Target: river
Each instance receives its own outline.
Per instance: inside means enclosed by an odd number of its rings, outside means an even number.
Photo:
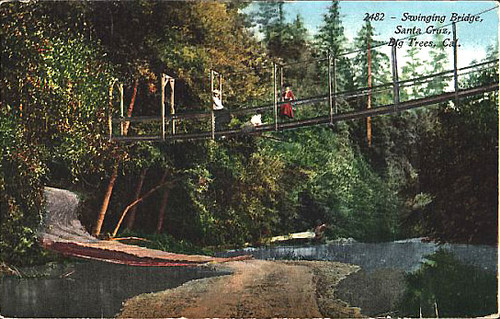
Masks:
[[[124,300],[143,293],[159,291],[179,286],[190,280],[207,277],[227,274],[205,267],[133,267],[93,261],[78,261],[70,263],[23,269],[24,279],[6,275],[0,282],[0,313],[5,316],[14,317],[112,317],[118,313]],[[497,247],[470,245],[458,245],[454,244],[440,245],[424,242],[419,239],[401,241],[382,243],[362,243],[350,241],[340,241],[327,244],[304,246],[284,246],[249,248],[223,252],[218,256],[232,256],[240,254],[252,254],[255,258],[269,260],[296,259],[337,261],[359,265],[367,275],[357,275],[366,277],[369,282],[388,269],[391,276],[384,275],[385,280],[392,284],[392,276],[397,272],[401,274],[415,271],[420,267],[426,256],[436,252],[441,247],[453,253],[460,261],[489,273],[494,273],[497,269]],[[361,305],[366,309],[373,307],[373,314],[380,313],[386,309],[392,309],[399,295],[393,294],[382,300],[388,304],[381,309],[381,301],[373,302]],[[346,299],[354,304],[361,303],[364,297],[358,294],[350,297],[346,294]],[[366,280],[353,277],[353,281],[349,286],[365,285]],[[372,278],[369,273],[376,273]],[[405,288],[399,287],[400,292]]]
[[[239,249],[217,254],[222,257],[228,257],[243,254],[250,254],[259,259],[271,260],[278,259],[295,259],[336,261],[355,264],[361,266],[366,272],[385,268],[398,269],[409,273],[419,268],[426,256],[434,253],[439,249],[445,249],[453,253],[461,262],[481,268],[486,271],[497,271],[497,248],[485,245],[446,244],[440,245],[430,242],[424,242],[418,238],[398,241],[381,243],[363,243],[350,240],[342,240],[320,245],[298,246],[281,246]]]
[[[131,297],[144,293],[160,291],[179,286],[188,281],[201,278],[229,274],[213,270],[208,267],[136,267],[93,261],[82,261],[65,264],[55,264],[47,266],[22,269],[25,278],[6,276],[0,279],[0,313],[5,317],[91,317],[98,318],[115,316],[121,308],[122,302]]]

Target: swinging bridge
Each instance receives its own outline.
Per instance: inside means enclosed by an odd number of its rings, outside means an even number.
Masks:
[[[113,118],[113,113],[109,113],[109,140],[124,142],[154,141],[166,142],[221,138],[225,137],[295,129],[304,127],[336,123],[342,121],[360,119],[389,114],[450,101],[458,105],[461,99],[475,96],[479,98],[490,98],[486,93],[498,90],[498,75],[486,84],[464,87],[464,83],[459,83],[459,77],[469,76],[473,77],[496,72],[498,67],[498,58],[459,68],[456,32],[456,26],[453,22],[453,69],[404,80],[399,80],[397,55],[397,46],[391,46],[391,66],[392,82],[372,84],[370,66],[370,52],[377,47],[367,48],[368,70],[368,86],[341,92],[337,92],[337,64],[349,54],[361,52],[361,50],[334,56],[329,53],[326,58],[295,62],[287,65],[273,62],[272,69],[272,102],[256,106],[235,108],[224,105],[223,92],[224,75],[214,70],[210,71],[211,110],[188,113],[175,112],[175,78],[164,74],[161,78],[161,97],[160,108],[161,116],[124,116],[123,85],[119,85],[120,93],[120,116]],[[46,188],[48,214],[45,228],[39,235],[42,245],[46,248],[70,256],[136,266],[191,266],[247,259],[252,256],[240,256],[232,258],[219,258],[204,256],[174,254],[92,237],[83,229],[76,215],[77,197],[68,191]],[[281,92],[284,82],[284,68],[304,63],[320,63],[327,62],[327,78],[323,79],[324,92],[293,101],[295,108],[305,110],[307,105],[312,105],[315,109],[312,116],[285,121],[281,120],[278,115],[278,108],[289,101],[283,101]],[[269,123],[248,126],[232,127],[224,127],[223,116],[245,118],[259,113]],[[404,89],[417,92],[422,85],[432,86],[437,83],[448,90],[418,98],[405,99]],[[129,124],[150,122],[152,126],[159,134],[151,135],[128,135]],[[204,120],[206,130],[199,132],[191,132],[184,122]],[[382,105],[372,107],[372,96],[381,93],[385,94],[386,98]],[[367,135],[370,129],[370,121],[367,119]],[[119,128],[118,134],[114,134],[114,126]],[[322,103],[328,107],[318,107]],[[114,83],[110,91],[111,96]],[[167,113],[167,104],[170,108]]]
[[[124,116],[123,95],[123,85],[120,85],[120,116],[114,118],[110,113],[109,120],[109,139],[122,142],[155,141],[184,141],[221,138],[249,134],[260,134],[264,132],[280,131],[325,124],[332,125],[337,122],[349,120],[363,119],[381,115],[394,113],[450,101],[457,105],[460,99],[475,96],[480,96],[498,89],[498,78],[487,84],[470,87],[460,87],[459,79],[465,75],[472,76],[495,70],[498,66],[498,58],[458,68],[458,53],[456,25],[452,22],[453,40],[453,69],[405,80],[399,80],[397,49],[395,45],[391,46],[391,57],[390,57],[392,81],[371,86],[370,52],[382,45],[367,48],[368,68],[368,86],[341,92],[337,92],[337,64],[340,59],[362,50],[341,54],[336,57],[328,53],[327,57],[295,62],[287,64],[272,62],[272,103],[249,107],[237,107],[223,105],[223,74],[210,70],[211,110],[207,111],[176,113],[175,106],[175,78],[162,73],[161,82],[161,97],[160,108],[161,116]],[[324,81],[328,91],[322,94],[294,100],[293,105],[298,110],[307,105],[315,105],[326,102],[328,107],[323,107],[324,114],[310,117],[283,121],[278,117],[278,108],[289,101],[284,101],[280,92],[284,82],[284,68],[304,63],[321,63],[326,61],[328,77]],[[423,97],[401,101],[401,90],[415,90],[423,85],[432,85],[432,83],[441,83],[452,89]],[[250,116],[258,114],[265,117],[268,122],[254,126],[224,127],[219,119]],[[134,122],[151,122],[159,133],[154,135],[127,135],[127,127]],[[187,129],[179,129],[179,123],[196,120],[207,121],[205,127],[209,129],[203,131],[191,132]],[[372,107],[372,96],[383,92],[392,96],[390,103]],[[114,123],[119,125],[119,133],[115,134],[113,130]],[[171,107],[167,113],[167,104]],[[358,105],[354,111],[352,105]],[[170,99],[166,99],[168,92]]]

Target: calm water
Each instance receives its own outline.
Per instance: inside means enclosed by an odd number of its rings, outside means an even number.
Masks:
[[[97,262],[80,262],[67,265],[57,265],[50,268],[23,270],[28,276],[42,273],[46,276],[35,278],[4,277],[0,283],[0,312],[4,317],[113,317],[119,312],[123,301],[131,297],[144,293],[154,292],[176,287],[190,280],[220,275],[229,274],[201,267],[134,267]]]
[[[470,245],[452,244],[438,245],[434,243],[422,242],[419,238],[401,241],[381,243],[340,242],[311,246],[284,246],[249,248],[221,253],[220,256],[230,256],[242,254],[250,254],[259,259],[271,260],[278,259],[296,259],[336,261],[355,264],[360,266],[366,271],[371,271],[388,268],[401,270],[407,272],[415,271],[420,267],[426,256],[435,253],[439,248],[443,248],[453,253],[458,259],[466,264],[472,265],[487,271],[497,271],[497,247],[482,245]]]
[[[26,278],[4,277],[0,283],[0,314],[9,317],[112,317],[119,312],[123,301],[129,298],[143,293],[154,292],[176,287],[190,280],[228,274],[207,268],[169,267],[134,267],[96,262],[81,262],[65,265],[57,265],[36,269],[25,269]],[[256,259],[298,259],[339,261],[360,265],[368,276],[376,276],[385,269],[392,269],[403,272],[412,272],[419,268],[427,255],[434,253],[441,247],[453,253],[460,261],[489,273],[497,270],[497,247],[462,245],[446,245],[440,246],[415,239],[388,243],[370,243],[344,242],[310,246],[290,246],[251,248],[221,253],[225,256],[244,254],[253,254]],[[394,303],[399,296],[391,296],[387,310],[394,309]],[[354,304],[363,304],[354,297],[362,297],[353,295],[352,300],[346,299]],[[381,290],[392,290],[383,286]],[[360,288],[354,293],[365,290]],[[362,282],[362,286],[366,288],[366,283]],[[367,277],[368,282],[375,282]],[[36,273],[39,277],[33,278]]]

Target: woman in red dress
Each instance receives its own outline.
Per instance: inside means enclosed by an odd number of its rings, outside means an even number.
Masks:
[[[286,89],[283,93],[283,100],[288,103],[281,104],[280,107],[280,116],[283,117],[293,118],[294,117],[293,108],[291,104],[291,101],[295,100],[295,97],[290,87],[290,85],[286,85]]]

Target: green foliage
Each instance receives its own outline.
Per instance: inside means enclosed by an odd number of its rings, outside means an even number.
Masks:
[[[424,65],[419,57],[420,50],[417,46],[413,46],[407,50],[406,56],[407,62],[402,68],[401,80],[407,80],[421,77],[423,72]],[[425,96],[425,87],[421,84],[419,85],[415,85],[411,87],[406,88],[402,88],[400,95],[401,101],[405,101],[409,99],[421,98]]]
[[[208,176],[205,189],[191,197],[199,213],[200,222],[204,227],[204,240],[206,244],[215,245],[251,242],[258,242],[264,236],[268,236],[276,226],[289,212],[278,211],[277,206],[280,200],[280,195],[283,191],[280,181],[283,175],[283,164],[277,156],[265,153],[246,144],[253,144],[248,140],[239,141],[235,140],[227,143],[211,145],[210,161],[207,166]]]
[[[435,306],[437,305],[439,317],[478,317],[487,315],[495,312],[497,308],[496,301],[497,283],[495,273],[491,272],[485,272],[472,266],[464,265],[450,253],[444,250],[439,250],[435,254],[428,256],[426,261],[419,270],[406,276],[407,287],[400,304],[401,315],[413,317],[436,317]]]
[[[332,5],[328,8],[328,13],[324,15],[323,21],[323,25],[320,27],[316,36],[317,45],[321,51],[325,52],[329,51],[335,56],[341,53],[343,53],[345,44],[347,40],[344,34],[344,29],[340,16],[339,9],[340,3],[336,1],[332,1]]]
[[[208,72],[212,68],[225,75],[232,72],[245,72],[240,76],[225,77],[224,92],[224,103],[239,104],[247,101],[249,96],[255,98],[263,95],[266,88],[260,78],[260,70],[248,71],[263,62],[264,57],[256,42],[244,28],[245,17],[238,13],[238,6],[229,3],[200,1],[186,2],[175,1],[131,2],[92,2],[92,14],[97,22],[94,26],[97,34],[112,61],[120,66],[120,70],[129,70],[145,63],[154,74],[164,72],[178,79],[176,91],[176,107],[178,111],[204,108],[210,104],[205,102],[210,100]],[[142,106],[137,114],[157,113],[156,104]],[[122,72],[128,74],[137,74],[136,70]]]
[[[359,31],[354,41],[354,45],[359,51],[354,58],[353,63],[356,71],[355,80],[357,87],[367,87],[368,71],[368,63],[367,54],[368,46],[370,46],[372,82],[372,86],[388,83],[390,78],[389,58],[377,48],[373,48],[383,42],[374,40],[375,31],[370,22],[368,20]]]
[[[267,49],[270,56],[275,58],[279,58],[283,63],[297,61],[304,57],[308,46],[307,37],[308,39],[307,31],[300,15],[296,16],[295,20],[291,23],[285,22],[284,1],[277,1],[275,2],[260,2],[256,20],[259,26],[260,31],[264,37],[263,42]]]
[[[323,23],[315,37],[315,46],[320,53],[325,54],[329,51],[332,55],[336,62],[336,69],[337,91],[347,91],[354,88],[352,66],[349,59],[345,56],[340,56],[340,54],[345,53],[347,40],[344,33],[344,27],[343,27],[339,10],[341,4],[337,1],[332,1],[332,5],[328,8],[328,13],[324,15]],[[322,70],[323,76],[326,76],[327,68],[323,66]]]
[[[19,121],[2,112],[0,119],[0,149],[2,149],[0,167],[0,260],[9,264],[17,265],[38,263],[43,260],[43,254],[37,243],[36,231],[40,226],[42,221],[43,201],[43,181],[46,171],[43,160],[40,156],[40,150],[27,143],[24,129]]]
[[[208,70],[215,69],[224,75],[224,104],[228,110],[264,103],[271,96],[270,69],[262,68],[272,60],[295,63],[284,68],[284,81],[292,83],[296,97],[302,98],[324,94],[328,91],[326,62],[304,63],[300,60],[324,56],[329,49],[336,58],[337,92],[367,85],[367,48],[377,46],[375,31],[369,22],[362,26],[353,44],[359,51],[356,56],[339,57],[347,48],[338,2],[333,1],[315,38],[311,40],[300,14],[292,21],[285,21],[285,2],[261,2],[257,22],[263,37],[261,43],[248,31],[249,19],[239,11],[244,3],[159,1],[93,2],[52,2],[8,3],[0,7],[2,62],[0,85],[2,100],[2,147],[6,154],[2,161],[2,227],[11,229],[2,235],[2,244],[26,252],[34,249],[35,229],[41,216],[41,183],[65,185],[83,190],[92,202],[88,209],[95,214],[113,168],[118,162],[120,170],[104,227],[112,227],[135,194],[139,173],[148,168],[142,194],[159,184],[163,175],[170,183],[164,230],[177,241],[185,240],[200,245],[240,245],[246,242],[259,242],[262,238],[312,228],[318,220],[330,223],[330,237],[354,237],[359,240],[389,240],[401,235],[399,221],[404,218],[406,235],[422,235],[428,228],[433,236],[455,240],[492,241],[491,230],[496,185],[495,154],[497,118],[495,103],[498,96],[462,100],[460,106],[441,108],[437,121],[434,111],[414,111],[373,119],[373,143],[371,149],[365,146],[364,122],[339,124],[333,129],[318,127],[260,137],[241,136],[212,142],[115,144],[108,141],[108,114],[116,115],[119,95],[116,84],[124,84],[126,104],[134,116],[157,115],[160,95],[158,74],[166,73],[176,78],[175,99],[177,112],[199,111],[210,107]],[[159,207],[166,190],[162,189],[137,206],[136,230],[151,232],[155,230]],[[373,86],[390,80],[389,58],[377,49],[371,49]],[[324,115],[329,111],[325,102],[297,109],[297,119]],[[407,52],[412,61],[403,68],[402,78],[417,76],[422,68],[415,50]],[[208,129],[208,120],[177,122],[177,132],[194,132]],[[159,133],[159,123],[134,123],[129,126],[129,134]],[[492,82],[496,75],[494,71],[462,78],[461,86]],[[339,100],[339,108],[343,111],[366,107],[366,98]],[[444,49],[438,46],[430,53],[438,73],[445,64]],[[373,106],[392,102],[391,92],[373,95]],[[235,128],[249,120],[243,116],[228,119],[230,127]],[[421,89],[404,92],[406,99],[422,97]],[[175,247],[169,236],[156,240],[167,248]],[[15,259],[7,248],[4,258]],[[22,162],[15,153],[27,157]]]
[[[139,232],[127,231],[120,235],[124,237],[129,236],[145,239],[145,241],[140,241],[134,242],[134,244],[153,249],[156,249],[164,251],[173,253],[186,254],[192,254],[213,255],[213,252],[205,248],[200,247],[193,244],[185,240],[179,240],[168,234],[155,234]]]
[[[2,100],[6,107],[22,117],[24,125],[29,125],[30,129],[26,131],[26,137],[32,143],[44,145],[53,156],[54,163],[64,164],[73,178],[77,179],[84,173],[102,172],[109,155],[109,145],[105,142],[107,122],[108,90],[111,83],[110,68],[103,60],[103,52],[86,40],[84,36],[71,32],[59,33],[62,27],[50,20],[49,16],[43,14],[43,5],[35,10],[29,6],[20,5],[16,7],[9,5],[1,8],[7,13],[2,25],[2,32],[6,32],[2,39],[2,60],[9,68],[2,68]]]
[[[498,115],[495,99],[478,102],[471,101],[468,105],[461,107],[460,112],[441,113],[442,128],[431,137],[423,148],[423,154],[425,161],[422,178],[426,190],[434,195],[435,199],[426,212],[426,224],[431,234],[445,240],[455,240],[471,242],[481,242],[496,243],[497,196],[498,154],[495,147],[498,143],[497,135]],[[451,164],[445,167],[438,166],[437,162],[445,162]]]
[[[497,242],[498,183],[498,92],[492,92],[481,98],[462,99],[459,105],[452,107],[441,107],[438,113],[439,124],[431,131],[427,132],[421,148],[421,174],[422,190],[432,195],[434,199],[424,212],[424,225],[430,235],[442,240],[475,243],[488,243],[493,244]],[[468,83],[474,85],[491,82],[493,77],[497,77],[494,71],[487,71],[482,76],[469,79]]]
[[[434,73],[438,73],[446,71],[445,67],[448,61],[448,56],[446,52],[443,44],[444,36],[439,33],[434,36],[433,40],[436,44],[430,51],[429,55],[432,62],[431,67],[426,71],[430,74]],[[424,91],[426,96],[434,94],[438,94],[443,93],[447,85],[447,79],[442,77],[437,77],[428,83]]]
[[[336,237],[353,237],[359,240],[376,241],[393,239],[397,234],[397,215],[398,204],[396,198],[388,191],[384,181],[374,173],[361,154],[351,145],[347,131],[334,133],[330,130],[323,128],[313,128],[299,132],[287,133],[289,139],[285,145],[275,147],[283,153],[285,158],[297,170],[303,174],[302,182],[295,186],[295,191],[300,199],[300,216],[305,223],[305,227],[315,227],[317,219],[330,224],[330,235]]]
[[[383,42],[375,40],[375,30],[368,20],[358,32],[354,42],[354,47],[358,50],[352,61],[354,72],[354,81],[356,88],[368,87],[368,75],[371,74],[371,85],[372,87],[389,83],[390,73],[389,59],[387,55],[381,51],[381,47],[376,47]],[[375,90],[370,94],[371,108],[391,104],[393,101],[392,92],[389,90]],[[353,128],[353,134],[356,140],[362,149],[366,149],[367,139],[367,133],[365,121],[358,121],[351,124]],[[382,134],[386,134],[386,123],[387,119],[375,118],[372,123],[373,144],[376,143],[375,139]],[[369,95],[361,95],[351,102],[352,108],[357,109],[365,109],[368,107]],[[370,55],[370,59],[368,59],[368,51]],[[371,72],[369,73],[369,67]]]

